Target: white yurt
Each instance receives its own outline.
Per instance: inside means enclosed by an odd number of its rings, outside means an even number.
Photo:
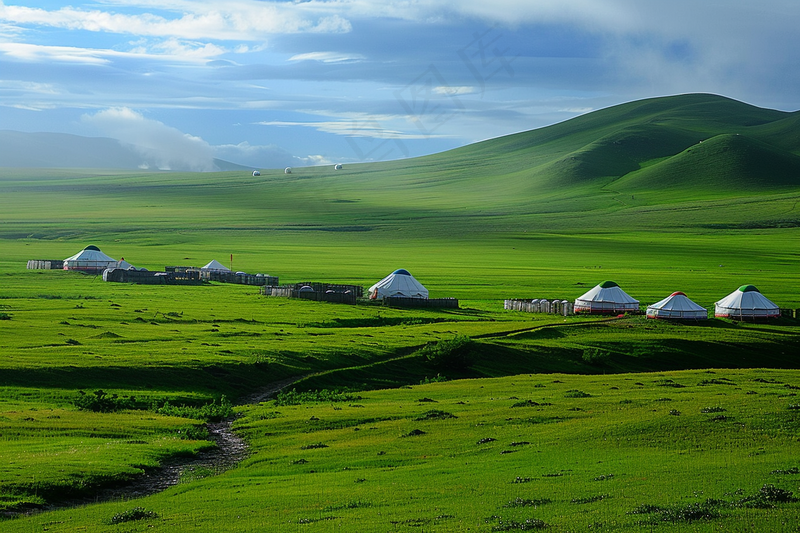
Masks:
[[[646,314],[647,318],[660,319],[699,320],[704,320],[708,318],[708,313],[707,309],[697,304],[687,297],[683,292],[678,291],[665,298],[647,307]]]
[[[427,289],[420,283],[405,269],[398,269],[393,272],[369,288],[369,299],[382,299],[386,297],[396,297],[419,298],[427,299],[429,293]]]
[[[771,318],[780,317],[780,310],[778,306],[766,297],[753,285],[743,285],[735,291],[719,301],[715,303],[715,316],[738,319],[748,319]]]
[[[215,260],[213,260],[201,268],[202,271],[211,271],[230,272],[230,269],[226,267],[222,264]]]
[[[118,261],[110,257],[99,250],[96,246],[90,245],[85,248],[80,252],[64,260],[63,270],[74,270],[88,272],[101,272],[108,268],[117,268]]]
[[[574,304],[574,312],[577,314],[611,314],[637,311],[639,307],[639,302],[627,294],[614,281],[606,281],[596,286],[577,299]]]
[[[137,268],[132,265],[123,258],[122,258],[117,262],[116,266],[110,268],[117,268],[125,270],[134,270],[132,271],[138,270]]]

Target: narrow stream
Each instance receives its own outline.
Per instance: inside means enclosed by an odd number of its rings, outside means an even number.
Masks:
[[[236,417],[231,417],[219,422],[207,424],[210,438],[216,446],[191,457],[174,457],[163,462],[161,466],[146,472],[130,482],[119,486],[101,489],[90,498],[62,501],[46,506],[43,510],[53,510],[106,501],[134,499],[160,492],[181,482],[181,478],[205,477],[218,474],[234,467],[247,456],[248,448],[247,443],[233,432],[232,425]],[[244,399],[240,405],[253,405],[265,400],[302,378],[294,377],[272,383]]]

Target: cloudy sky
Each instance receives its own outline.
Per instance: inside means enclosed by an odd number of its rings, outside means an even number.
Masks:
[[[795,0],[449,0],[105,0],[62,2],[46,0],[0,0],[0,129],[55,132],[115,138],[159,154],[167,168],[170,159],[195,161],[198,170],[208,167],[212,156],[259,168],[394,159],[436,152],[488,138],[544,126],[596,109],[640,98],[688,92],[713,92],[765,107],[792,111],[800,109],[800,10]]]

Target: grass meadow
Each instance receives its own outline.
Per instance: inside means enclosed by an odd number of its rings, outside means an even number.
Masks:
[[[713,304],[743,284],[753,284],[783,308],[800,309],[800,192],[786,180],[753,181],[733,167],[703,168],[704,179],[695,179],[697,143],[687,114],[669,139],[650,139],[647,159],[608,159],[604,145],[618,148],[649,123],[632,121],[621,131],[589,116],[581,128],[566,125],[414,160],[347,166],[341,171],[320,167],[261,173],[141,173],[89,170],[0,170],[0,529],[4,531],[509,531],[545,528],[554,531],[797,531],[800,490],[797,454],[800,323],[790,318],[750,325],[715,318],[700,324],[676,324],[633,316],[616,319],[554,316],[503,311],[503,298],[574,299],[604,280],[613,280],[645,306],[679,290],[713,312]],[[166,265],[203,265],[213,259],[243,271],[279,276],[282,283],[325,281],[369,286],[397,268],[406,268],[437,297],[459,297],[459,310],[402,310],[367,304],[351,306],[261,297],[255,287],[211,283],[190,287],[117,284],[74,272],[25,270],[27,259],[63,259],[92,244],[139,267],[160,271]],[[210,448],[205,422],[229,414],[232,404],[239,415],[234,427],[251,444],[248,458],[228,472],[186,471],[181,484],[155,495],[57,510],[58,503],[95,494],[168,462]],[[713,124],[700,137],[747,130],[763,141],[775,138],[788,173],[794,165],[787,139],[775,127]],[[730,150],[764,155],[761,144],[725,137],[704,146],[706,160]],[[296,379],[293,395],[252,405],[245,399],[271,383]],[[684,168],[679,188],[666,186],[663,172]],[[605,168],[627,168],[622,179],[603,174]],[[681,153],[675,158],[660,152],[667,144]]]
[[[330,396],[297,395],[242,408],[235,427],[252,444],[251,455],[236,468],[220,476],[199,477],[151,497],[46,513],[3,522],[4,531],[239,531],[512,531],[545,528],[551,531],[796,531],[800,510],[796,495],[800,480],[796,450],[798,373],[774,370],[724,370],[591,376],[568,374],[534,374],[492,379],[455,381]],[[122,515],[139,518],[120,525],[113,520]]]

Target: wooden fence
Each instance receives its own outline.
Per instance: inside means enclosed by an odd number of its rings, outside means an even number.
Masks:
[[[533,313],[538,313],[557,314],[567,316],[574,314],[574,308],[572,303],[566,300],[528,299],[506,299],[504,302],[504,309],[518,311]]]
[[[64,260],[27,260],[27,269],[62,270],[64,265]]]
[[[201,279],[205,281],[214,281],[218,282],[238,284],[258,286],[277,286],[279,281],[277,276],[269,276],[261,274],[256,274],[238,273],[222,271],[211,271],[199,270]]]
[[[291,285],[281,286],[263,286],[260,293],[266,296],[309,299],[307,300],[349,304],[353,305],[356,304],[358,298],[363,295],[363,287],[354,285],[332,284],[320,282],[302,282]]]
[[[396,297],[383,297],[383,305],[391,307],[418,308],[451,308],[455,309],[459,308],[459,303],[457,298],[438,298],[434,299],[424,298]]]
[[[159,272],[142,270],[108,269],[103,272],[103,280],[108,282],[131,283],[147,285],[198,285],[204,283],[200,278],[199,271],[169,272]]]
[[[363,286],[340,284],[336,284],[321,282],[300,282],[294,284],[293,287],[296,290],[303,290],[304,287],[310,287],[314,292],[327,293],[333,292],[336,293],[353,293],[357,299],[363,297]]]

